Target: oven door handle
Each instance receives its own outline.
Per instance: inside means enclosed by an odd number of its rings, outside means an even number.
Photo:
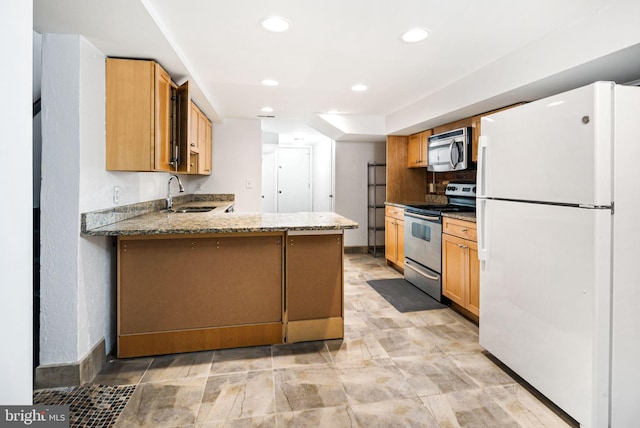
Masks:
[[[429,279],[436,281],[439,279],[437,276],[432,276],[425,273],[421,271],[406,263],[405,264],[405,268],[408,268],[413,271]]]
[[[407,216],[425,220],[430,221],[440,221],[440,217],[434,216],[428,216],[420,215],[415,213],[405,212],[405,216]]]

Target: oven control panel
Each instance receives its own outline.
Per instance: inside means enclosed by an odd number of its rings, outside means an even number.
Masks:
[[[445,195],[450,196],[458,196],[469,197],[476,198],[476,183],[449,183],[446,188]]]

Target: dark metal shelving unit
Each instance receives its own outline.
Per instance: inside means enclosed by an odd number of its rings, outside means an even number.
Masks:
[[[368,183],[368,252],[375,257],[384,256],[384,241],[385,237],[384,233],[385,227],[384,221],[385,213],[384,211],[385,207],[384,203],[386,195],[386,163],[369,162],[367,165]]]

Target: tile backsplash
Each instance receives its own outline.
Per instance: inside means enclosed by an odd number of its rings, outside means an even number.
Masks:
[[[462,181],[470,181],[475,182],[477,171],[474,164],[472,168],[462,171],[440,172],[435,172],[427,171],[426,178],[426,183],[427,195],[444,195],[445,193],[446,185],[451,182]],[[435,176],[435,181],[436,185],[435,192],[429,192],[429,185],[434,182],[434,174]]]

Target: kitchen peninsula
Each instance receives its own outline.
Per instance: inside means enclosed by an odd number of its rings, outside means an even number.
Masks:
[[[223,198],[207,200],[201,195],[196,195],[201,200],[176,199],[175,212],[157,209],[161,202],[140,211],[133,206],[119,211],[138,214],[112,223],[100,219],[108,215],[108,210],[83,214],[82,236],[117,236],[117,356],[121,358],[203,350],[317,340],[344,337],[343,278],[343,230],[358,228],[357,223],[331,212],[315,213],[227,213],[234,201]],[[210,212],[177,212],[185,206],[193,208],[205,206],[214,207]]]

